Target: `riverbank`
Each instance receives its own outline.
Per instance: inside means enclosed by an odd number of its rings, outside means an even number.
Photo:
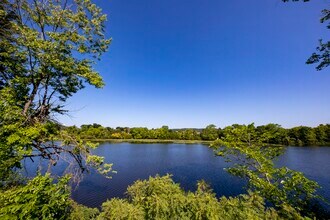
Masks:
[[[173,140],[169,139],[165,140],[159,139],[82,139],[86,141],[96,142],[100,142],[119,143],[144,143],[149,144],[147,143],[154,144],[162,144],[166,143],[171,144],[198,144],[209,145],[214,141],[198,140]],[[268,144],[269,146],[276,147],[287,147],[291,146],[292,147],[296,147],[292,145]],[[330,143],[326,143],[328,144],[317,145],[313,145],[314,148],[315,147],[329,147],[330,145]],[[301,146],[298,147],[304,147],[305,145]],[[313,147],[312,146],[308,146],[311,147]]]
[[[201,144],[208,145],[212,143],[214,141],[196,140],[169,140],[151,139],[86,139],[84,140],[95,142],[101,142],[120,143],[165,143],[184,144]]]

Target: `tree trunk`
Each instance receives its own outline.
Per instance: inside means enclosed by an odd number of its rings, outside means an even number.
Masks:
[[[34,84],[33,87],[33,89],[29,99],[26,103],[24,107],[23,114],[23,115],[27,116],[26,115],[33,101],[36,94],[37,94],[38,87],[39,86]]]

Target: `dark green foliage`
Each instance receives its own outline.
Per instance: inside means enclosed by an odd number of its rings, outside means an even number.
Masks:
[[[259,135],[264,138],[266,137],[265,141],[269,144],[280,144],[287,145],[288,143],[287,137],[288,138],[287,134],[287,130],[281,127],[280,125],[276,124],[268,124],[266,125],[256,127],[256,131],[258,134]]]
[[[43,176],[39,175],[31,180],[25,185],[12,188],[6,191],[2,191],[0,195],[0,219],[63,219],[67,219],[69,212],[69,198],[70,192],[67,184],[70,177],[63,177],[55,184],[49,174]]]
[[[308,145],[313,146],[317,145],[317,143],[321,142],[322,144],[322,139],[325,137],[319,137],[319,140],[318,140],[316,135],[316,131],[323,131],[319,127],[315,129],[313,129],[309,127],[303,126],[299,126],[301,127],[296,127],[289,130],[290,141],[294,144],[299,146],[304,145]]]

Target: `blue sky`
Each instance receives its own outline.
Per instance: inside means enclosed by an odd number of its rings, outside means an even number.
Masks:
[[[279,0],[108,0],[97,0],[96,2],[108,16],[106,32],[113,40],[109,50],[95,67],[104,78],[106,85],[102,90],[88,87],[69,99],[67,107],[70,111],[69,116],[61,116],[60,121],[67,125],[97,123],[107,126],[134,126],[159,127],[166,124],[172,128],[193,127],[203,127],[212,123],[221,127],[236,123],[245,124],[253,122],[257,124],[277,123],[285,127],[291,127],[301,125],[315,126],[321,123],[330,123],[330,68],[317,72],[314,66],[305,64],[306,60],[315,49],[319,38],[328,39],[329,33],[324,24],[319,24],[322,9],[330,5],[324,0],[319,0],[307,3],[283,3]]]

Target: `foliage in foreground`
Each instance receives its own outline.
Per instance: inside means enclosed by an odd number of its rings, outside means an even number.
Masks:
[[[274,160],[284,151],[279,147],[268,147],[268,140],[274,137],[274,132],[267,132],[262,135],[258,134],[253,124],[244,126],[233,127],[224,131],[224,136],[220,139],[216,141],[211,145],[215,150],[216,154],[225,158],[228,162],[232,162],[233,166],[227,169],[228,172],[236,176],[247,179],[249,189],[261,196],[268,202],[279,210],[295,209],[293,210],[313,216],[315,215],[309,209],[313,200],[322,198],[317,194],[317,190],[320,186],[314,181],[310,180],[301,173],[290,169],[286,167],[275,167]]]
[[[260,196],[252,193],[232,198],[223,197],[218,200],[215,195],[205,182],[199,182],[196,192],[186,192],[167,175],[162,177],[150,177],[149,180],[141,180],[137,181],[127,189],[128,199],[113,199],[103,203],[101,213],[98,219],[282,219],[281,215],[272,208],[266,208],[264,201]],[[302,217],[294,211],[289,213],[300,219]]]
[[[99,88],[104,84],[99,74],[93,70],[93,64],[107,49],[110,40],[104,36],[104,24],[106,17],[97,6],[89,0],[48,1],[10,0],[2,0],[0,6],[0,184],[6,186],[16,169],[21,168],[21,159],[40,157],[49,160],[51,165],[55,165],[62,153],[69,153],[78,164],[82,171],[91,166],[98,168],[104,174],[111,170],[111,165],[104,166],[102,158],[90,155],[89,146],[77,138],[70,136],[55,120],[54,115],[66,113],[64,107],[66,100],[88,84]],[[151,178],[147,181],[138,181],[128,189],[129,199],[113,199],[103,204],[102,212],[76,204],[69,199],[68,177],[64,177],[55,182],[49,175],[39,176],[23,185],[12,186],[8,189],[1,188],[0,201],[0,219],[178,219],[260,219],[301,218],[294,208],[300,211],[304,201],[314,197],[316,184],[303,177],[300,173],[283,170],[277,170],[267,161],[273,154],[265,156],[246,148],[250,142],[243,141],[244,146],[232,146],[232,139],[222,136],[212,124],[199,134],[195,131],[190,129],[185,132],[171,133],[186,139],[200,138],[208,140],[224,137],[225,147],[235,147],[225,152],[237,156],[236,152],[245,155],[248,162],[257,163],[261,159],[261,165],[250,167],[249,163],[241,164],[231,169],[232,173],[249,178],[251,188],[256,192],[234,198],[222,198],[218,200],[205,184],[200,183],[196,192],[185,192],[167,176]],[[319,70],[329,65],[329,44],[321,44],[319,51],[324,53],[313,57],[312,62],[321,62]],[[302,129],[307,144],[313,143],[318,136],[322,142],[329,139],[326,126],[321,128],[319,136],[307,129]],[[151,134],[165,139],[169,133],[168,127],[164,126],[160,132],[152,131]],[[273,202],[277,210],[265,207],[262,196]],[[140,139],[145,129],[134,129],[131,135]],[[328,20],[329,11],[325,11],[324,21]],[[63,140],[63,146],[53,140]],[[275,139],[268,139],[269,143]],[[273,182],[275,187],[268,183]],[[119,136],[114,132],[114,137]],[[294,141],[300,141],[300,137]],[[262,152],[268,154],[267,150]],[[280,130],[276,125],[275,129]]]
[[[70,215],[68,219],[73,220],[81,220],[96,219],[98,216],[100,212],[99,211],[97,208],[90,208],[80,204],[78,204],[75,202],[71,200],[71,211]]]
[[[70,178],[68,175],[60,178],[55,182],[48,172],[44,176],[40,174],[25,184],[18,185],[7,190],[0,191],[0,219],[10,220],[15,219],[70,219],[74,220],[95,219],[99,214],[99,210],[95,208],[91,208],[78,204],[70,199],[70,187],[67,185]]]
[[[93,68],[94,64],[108,48],[111,40],[105,37],[104,28],[106,17],[96,5],[89,0],[74,0],[60,1],[56,0],[42,1],[16,0],[1,0],[0,5],[0,187],[8,182],[9,177],[17,170],[21,168],[23,159],[27,158],[33,161],[36,157],[48,160],[50,165],[56,165],[57,161],[65,155],[70,155],[68,161],[78,166],[79,174],[92,167],[98,169],[102,174],[111,173],[111,164],[104,165],[102,157],[91,155],[90,148],[96,146],[85,142],[61,129],[61,125],[56,120],[57,115],[66,113],[65,104],[67,99],[88,85],[100,88],[104,85],[102,78]]]
[[[70,177],[67,176],[60,178],[56,184],[48,173],[44,176],[39,175],[25,184],[27,185],[14,187],[6,191],[0,192],[0,219],[67,219],[69,212],[68,208],[70,203],[69,198],[70,194],[70,190],[67,184]]]
[[[57,183],[53,183],[53,179],[48,174],[44,176],[38,176],[28,182],[25,186],[17,187],[1,193],[0,200],[0,219],[70,219],[74,220],[93,219],[107,220],[114,219],[285,219],[290,218],[299,219],[303,219],[295,210],[289,210],[285,213],[279,212],[272,208],[267,208],[263,199],[259,195],[252,193],[228,198],[224,197],[217,199],[215,195],[206,183],[202,181],[197,184],[197,190],[194,192],[186,192],[177,184],[172,180],[170,175],[151,177],[147,180],[139,180],[129,187],[128,187],[126,199],[121,199],[115,198],[103,203],[101,213],[96,209],[89,208],[78,204],[72,201],[69,197],[69,189],[67,185],[68,177],[60,178]]]

